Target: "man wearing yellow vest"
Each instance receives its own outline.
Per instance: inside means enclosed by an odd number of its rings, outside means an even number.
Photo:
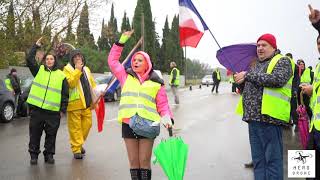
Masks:
[[[43,59],[41,65],[38,65],[35,59],[37,49],[39,49],[41,45],[41,37],[31,49],[27,57],[27,64],[34,78],[27,101],[30,107],[31,113],[30,111],[29,132],[30,137],[29,146],[29,151],[31,158],[30,163],[33,165],[37,164],[38,156],[40,152],[40,142],[43,130],[46,134],[44,146],[45,150],[43,151],[45,162],[51,164],[55,163],[53,156],[55,153],[56,136],[60,123],[60,119],[66,112],[68,101],[68,85],[64,73],[58,69],[56,57],[52,54],[46,54]]]
[[[257,48],[258,62],[247,72],[241,72],[234,75],[236,83],[244,85],[243,93],[237,108],[237,112],[243,116],[242,120],[249,123],[249,137],[251,148],[251,152],[254,168],[254,175],[256,180],[269,179],[283,180],[283,153],[282,130],[282,125],[288,125],[290,118],[290,107],[291,91],[294,63],[287,57],[281,55],[279,50],[277,50],[276,38],[271,34],[264,34],[257,39]]]
[[[17,75],[17,70],[14,68],[12,68],[7,76],[6,80],[5,78],[5,83],[8,90],[12,92],[15,98],[15,115],[19,114],[19,111],[20,107],[18,103],[19,98],[21,93],[20,80]]]
[[[213,72],[212,76],[214,84],[213,85],[211,92],[213,93],[213,92],[216,87],[216,93],[218,93],[219,84],[221,80],[221,76],[218,66]]]
[[[319,89],[320,85],[320,64],[319,62],[316,66],[314,74],[314,80],[312,85],[305,84],[301,85],[302,92],[305,94],[309,95],[311,97],[310,102],[310,106],[312,110],[312,117],[310,127],[310,133],[309,138],[308,149],[311,149],[316,150],[316,172],[315,179],[320,179],[320,93]],[[320,11],[316,9],[314,9],[309,5],[310,12],[309,17],[310,22],[311,22],[313,27],[317,30],[319,34],[317,38],[317,47],[320,54]]]
[[[169,84],[171,87],[172,92],[173,92],[175,104],[179,104],[178,88],[180,84],[180,72],[178,68],[177,70],[176,63],[174,62],[170,62],[170,68],[172,69],[170,73],[170,77]]]
[[[97,99],[93,91],[96,86],[95,82],[91,73],[89,69],[85,64],[86,62],[84,57],[79,50],[76,49],[70,52],[70,62],[65,66],[63,71],[65,74],[70,88],[69,91],[69,103],[67,109],[67,116],[68,126],[70,138],[71,148],[75,159],[82,159],[85,153],[85,148],[84,150],[83,145],[89,133],[90,129],[92,125],[92,114],[93,104]]]

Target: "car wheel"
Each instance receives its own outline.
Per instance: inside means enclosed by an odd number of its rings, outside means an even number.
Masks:
[[[12,121],[14,114],[14,108],[12,104],[7,102],[8,103],[5,103],[1,109],[1,118],[2,122],[7,122],[5,123]]]

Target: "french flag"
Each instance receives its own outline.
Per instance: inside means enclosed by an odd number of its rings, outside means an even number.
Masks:
[[[193,4],[191,0],[179,0],[179,22],[180,42],[180,46],[182,47],[186,46],[197,47],[198,44],[204,33],[204,31],[209,29],[197,10]]]

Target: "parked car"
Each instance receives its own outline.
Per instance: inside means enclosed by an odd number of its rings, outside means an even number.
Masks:
[[[29,109],[28,105],[26,101],[30,90],[33,79],[33,77],[22,77],[20,86],[21,88],[21,94],[18,100],[18,102],[15,102],[15,98],[13,93],[7,89],[3,79],[0,79],[0,121],[3,122],[11,122],[15,116],[15,111],[17,112],[17,116],[25,117],[29,115]],[[20,109],[15,109],[18,108]]]
[[[213,82],[212,75],[206,75],[202,78],[201,83],[203,85],[213,85]]]
[[[34,77],[32,76],[27,77],[21,78],[21,94],[19,100],[20,108],[21,109],[17,111],[19,116],[25,117],[29,115],[29,107],[27,101],[26,103],[29,94]]]
[[[111,74],[107,75],[103,74],[99,74],[95,73],[93,75],[97,84],[97,86],[105,87],[109,84],[112,79],[113,75]],[[120,84],[118,84],[115,91],[113,93],[107,92],[104,97],[105,99],[105,101],[116,101],[120,100],[121,94],[121,89]]]
[[[6,86],[3,80],[0,79],[0,112],[1,122],[10,122],[13,120],[15,107],[15,101],[14,94],[6,88]]]

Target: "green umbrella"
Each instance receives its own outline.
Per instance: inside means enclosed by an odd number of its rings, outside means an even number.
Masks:
[[[183,179],[186,163],[188,151],[188,145],[184,143],[181,137],[171,137],[169,138],[161,141],[154,149],[154,154],[156,158],[155,162],[153,163],[159,162],[160,165],[167,176],[169,180],[181,180]],[[172,131],[170,134],[171,129],[169,129],[170,136],[172,136]]]

